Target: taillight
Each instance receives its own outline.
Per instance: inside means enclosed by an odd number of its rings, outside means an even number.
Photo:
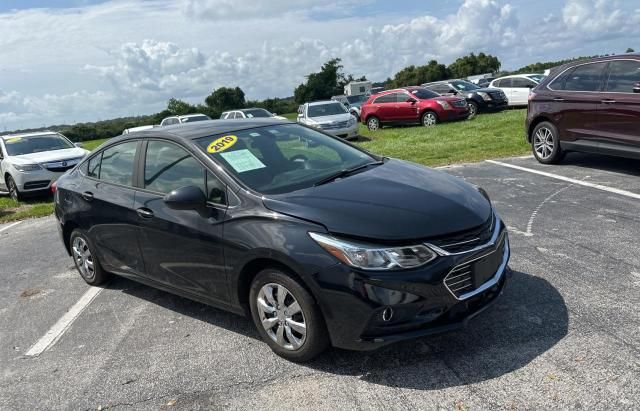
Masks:
[[[57,182],[55,182],[53,183],[52,184],[50,188],[53,195],[54,194],[57,192]]]
[[[530,92],[528,96],[528,101],[530,101],[536,97],[536,93],[532,92]]]

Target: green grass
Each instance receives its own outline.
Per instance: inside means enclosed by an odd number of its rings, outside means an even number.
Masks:
[[[364,125],[360,125],[360,134],[373,140],[360,143],[363,148],[378,154],[402,159],[430,166],[438,166],[464,162],[474,162],[486,159],[527,154],[530,150],[524,136],[524,122],[527,110],[506,110],[501,112],[481,114],[471,120],[439,124],[434,127],[402,127],[386,128],[371,133]]]
[[[356,143],[368,150],[381,155],[403,159],[430,166],[437,166],[465,162],[481,161],[487,159],[526,154],[530,152],[530,148],[526,143],[523,130],[526,110],[506,110],[499,113],[481,114],[472,120],[440,124],[434,127],[403,127],[385,128],[372,133],[364,126],[360,124],[360,134],[372,140]],[[46,216],[53,212],[52,198],[40,198],[16,203],[7,196],[0,197],[0,223],[28,218]],[[83,141],[84,148],[92,151],[106,140]],[[282,115],[295,121],[297,113],[288,113]],[[299,147],[293,145],[287,148],[291,153],[299,151]],[[312,153],[304,152],[307,156]]]
[[[288,119],[288,120],[295,121],[297,120],[297,112],[292,112],[294,113],[290,113],[280,114],[280,115]]]

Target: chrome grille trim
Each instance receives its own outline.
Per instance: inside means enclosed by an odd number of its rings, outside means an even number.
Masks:
[[[496,244],[500,231],[501,226],[500,221],[497,215],[493,211],[492,216],[492,222],[493,230],[492,235],[489,241],[485,243],[472,248],[467,250],[456,252],[450,252],[432,243],[424,243],[439,255],[442,256],[451,256],[467,254],[482,250],[486,248]],[[448,247],[461,244],[470,243],[477,240],[469,240],[458,243],[447,244],[447,248]]]

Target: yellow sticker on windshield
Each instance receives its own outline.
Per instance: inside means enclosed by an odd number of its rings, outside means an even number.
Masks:
[[[224,151],[229,148],[233,146],[237,141],[237,136],[233,135],[228,135],[217,139],[210,143],[207,149],[208,153],[218,153]]]
[[[20,137],[13,137],[15,138],[10,138],[4,141],[7,143],[13,143],[21,141],[23,139]]]

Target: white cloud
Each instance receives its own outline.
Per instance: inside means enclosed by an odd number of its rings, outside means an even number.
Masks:
[[[497,55],[508,69],[538,61],[590,54],[624,50],[640,41],[640,13],[630,1],[570,0],[557,4],[550,0],[542,0],[548,7],[514,6],[509,2],[524,3],[517,0],[465,0],[450,14],[410,13],[400,18],[400,3],[393,14],[381,13],[361,16],[376,0],[347,0],[319,5],[309,0],[277,0],[250,3],[227,0],[115,0],[98,5],[62,10],[39,9],[0,14],[0,60],[3,64],[0,81],[0,113],[0,126],[15,127],[76,120],[81,121],[159,111],[171,96],[198,102],[219,86],[240,86],[251,99],[291,95],[295,86],[330,58],[342,57],[346,72],[380,81],[409,64],[423,64],[431,58],[447,63],[469,52],[484,52]],[[620,45],[621,38],[630,43]]]

